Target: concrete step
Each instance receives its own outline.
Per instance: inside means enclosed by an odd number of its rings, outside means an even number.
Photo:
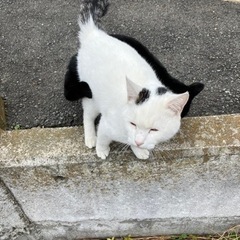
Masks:
[[[124,236],[130,234],[134,236],[145,236],[167,234],[194,233],[196,234],[220,232],[240,222],[240,114],[205,117],[196,117],[183,119],[180,133],[172,140],[157,147],[152,154],[150,160],[142,160],[136,159],[130,150],[122,151],[119,144],[113,144],[109,158],[105,160],[98,159],[94,150],[87,149],[84,145],[82,127],[59,128],[35,128],[28,130],[2,131],[0,135],[0,168],[1,184],[0,193],[1,197],[0,204],[0,239],[8,239],[9,234],[16,234],[16,228],[19,232],[26,231],[24,237],[19,235],[19,239],[56,239],[62,237],[69,239],[92,237]]]

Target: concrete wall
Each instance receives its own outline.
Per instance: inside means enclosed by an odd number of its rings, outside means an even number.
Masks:
[[[29,130],[0,132],[0,239],[12,239],[15,234],[18,239],[76,239],[86,237],[102,237],[131,235],[136,236],[185,233],[214,233],[225,230],[229,227],[240,223],[240,115],[187,118],[183,120],[181,131],[174,139],[167,143],[159,145],[149,160],[137,160],[130,150],[122,151],[120,144],[113,144],[110,156],[107,160],[101,160],[96,157],[95,150],[88,150],[83,143],[83,132],[82,127],[46,129],[37,128]]]

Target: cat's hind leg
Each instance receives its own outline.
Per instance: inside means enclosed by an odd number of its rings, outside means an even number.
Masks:
[[[92,148],[96,146],[96,137],[95,120],[98,115],[99,115],[99,111],[98,111],[96,106],[93,100],[88,98],[83,98],[82,102],[83,110],[83,122],[84,128],[85,144],[87,147]]]

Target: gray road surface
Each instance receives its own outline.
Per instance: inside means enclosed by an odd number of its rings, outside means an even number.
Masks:
[[[194,116],[236,113],[240,113],[240,3],[228,2],[221,0],[133,0],[129,1],[123,0],[113,0],[109,13],[103,20],[103,24],[109,33],[118,33],[133,36],[146,45],[162,62],[173,75],[186,83],[197,81],[205,83],[205,90],[195,100],[189,115]],[[79,10],[80,0],[63,1],[29,0],[22,1],[2,0],[0,4],[1,33],[0,78],[0,95],[5,98],[9,128],[19,125],[23,128],[42,126],[48,127],[77,125],[82,123],[81,108],[80,102],[69,102],[64,99],[63,92],[63,81],[66,68],[69,58],[77,51],[78,43],[77,39],[78,29],[77,21]]]

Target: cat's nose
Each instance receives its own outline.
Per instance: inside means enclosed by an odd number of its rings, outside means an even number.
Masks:
[[[135,140],[135,142],[138,147],[142,145],[144,142],[143,141]]]

